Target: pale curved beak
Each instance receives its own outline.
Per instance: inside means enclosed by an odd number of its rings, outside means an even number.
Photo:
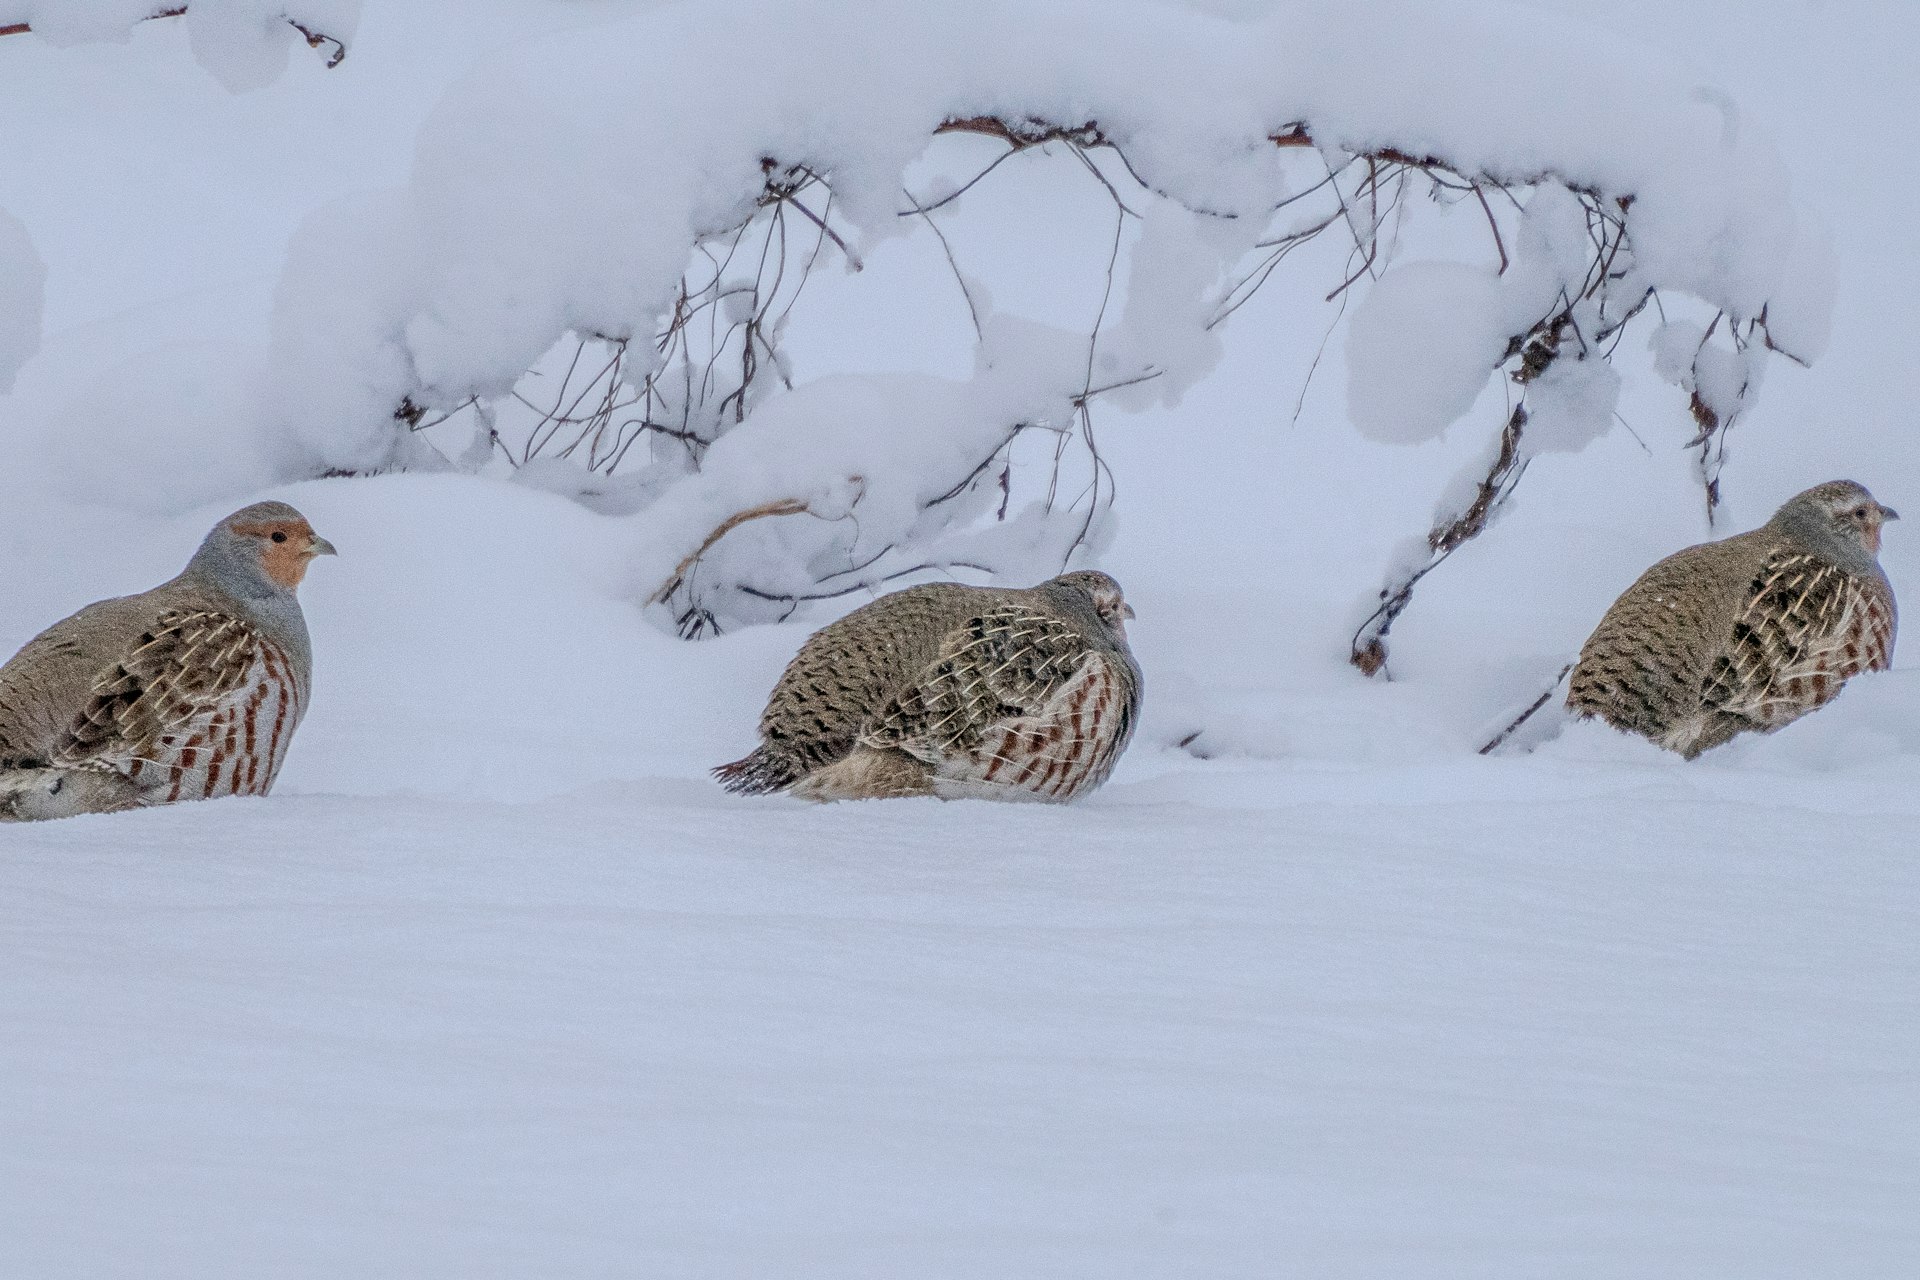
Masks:
[[[1879,508],[1882,521],[1897,520],[1900,518],[1899,513],[1895,510],[1880,503]]]
[[[338,554],[336,549],[330,541],[316,534],[314,534],[306,550],[306,554],[309,558],[325,555],[334,556]]]
[[[1131,604],[1123,601],[1122,609],[1123,617],[1128,620],[1134,620],[1137,616],[1136,612]]]

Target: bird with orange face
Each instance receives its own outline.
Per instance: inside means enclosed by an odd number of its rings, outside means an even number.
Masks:
[[[0,820],[44,819],[233,795],[265,795],[277,776],[310,695],[311,644],[296,594],[313,557],[336,553],[295,508],[282,502],[261,502],[235,512],[213,528],[181,574],[148,592],[92,603],[29,641],[0,671]]]

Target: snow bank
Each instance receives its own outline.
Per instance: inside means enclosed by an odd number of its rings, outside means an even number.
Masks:
[[[173,515],[271,486],[288,468],[284,444],[253,429],[262,411],[262,350],[235,343],[176,342],[159,345],[100,370],[97,379],[24,429],[23,443],[30,456],[43,465],[65,498],[85,504],[111,494],[113,505],[145,513]]]
[[[0,208],[0,394],[11,390],[17,372],[39,349],[46,272],[22,222]]]
[[[1912,1274],[1920,1245],[1911,1205],[1920,1127],[1909,1093],[1917,1032],[1912,788],[1792,783],[1757,794],[1712,770],[1475,765],[1286,781],[1269,768],[1191,765],[1115,785],[1074,811],[923,801],[827,808],[732,800],[691,781],[598,786],[543,804],[283,796],[51,824],[8,840],[0,924],[14,951],[0,993],[0,1082],[12,1119],[0,1164],[14,1266],[28,1275],[517,1277],[535,1274],[1188,1277],[1273,1275],[1477,1275],[1684,1275],[1729,1280]],[[1820,804],[1854,803],[1843,854]]]

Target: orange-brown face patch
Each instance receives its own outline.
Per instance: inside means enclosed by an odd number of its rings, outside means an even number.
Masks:
[[[263,569],[271,580],[290,591],[301,585],[312,558],[309,551],[315,537],[311,526],[304,520],[256,522],[232,527],[237,535],[261,539],[261,557]],[[281,535],[282,540],[274,541],[275,534]]]

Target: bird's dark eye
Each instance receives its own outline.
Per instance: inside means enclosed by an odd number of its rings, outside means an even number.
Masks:
[[[283,531],[274,531],[271,535],[271,540],[276,543],[283,543],[287,541],[287,534]]]

